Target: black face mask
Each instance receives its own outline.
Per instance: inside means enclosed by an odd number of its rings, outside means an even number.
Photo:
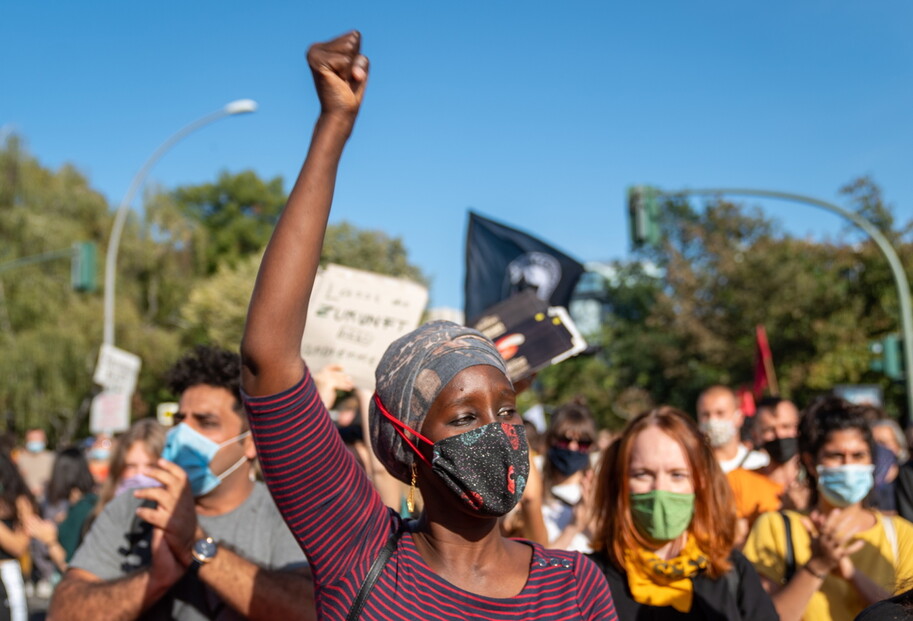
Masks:
[[[488,516],[503,516],[520,501],[529,475],[529,457],[524,425],[493,422],[470,431],[440,440],[433,445],[432,470],[467,507],[477,514]]]
[[[586,453],[569,449],[553,447],[548,450],[547,457],[549,461],[559,472],[565,476],[569,476],[577,472],[586,468],[589,464],[589,455]]]
[[[798,452],[798,439],[794,437],[792,438],[783,438],[777,439],[764,443],[763,448],[769,455],[772,461],[781,464],[785,463],[794,457]]]

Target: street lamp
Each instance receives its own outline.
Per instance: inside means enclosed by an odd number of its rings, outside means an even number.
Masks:
[[[228,116],[254,112],[257,108],[257,103],[250,99],[241,99],[230,102],[220,109],[205,116],[189,124],[174,134],[158,147],[135,175],[117,210],[107,248],[105,265],[103,343],[110,346],[114,346],[115,272],[119,245],[127,214],[136,192],[142,185],[149,171],[165,152],[189,134],[208,124]]]
[[[640,186],[630,190],[629,205],[633,212],[641,208],[640,195],[646,191],[651,199],[658,196],[713,195],[736,195],[780,199],[809,205],[835,213],[849,220],[867,234],[875,243],[887,260],[893,276],[899,297],[905,367],[904,371],[906,383],[908,423],[913,423],[913,307],[909,285],[904,268],[896,252],[888,239],[870,222],[858,214],[838,206],[815,198],[794,194],[768,190],[723,188],[709,189],[687,189],[668,192]]]

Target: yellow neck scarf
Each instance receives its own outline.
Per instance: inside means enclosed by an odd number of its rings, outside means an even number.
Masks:
[[[691,578],[708,566],[708,559],[698,547],[695,538],[689,534],[685,545],[677,557],[667,560],[661,559],[652,551],[640,548],[626,551],[624,563],[630,590],[635,601],[645,605],[661,607],[670,606],[683,613],[690,611],[693,599],[693,584]]]

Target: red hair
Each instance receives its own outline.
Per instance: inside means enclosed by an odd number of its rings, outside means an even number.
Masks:
[[[625,551],[636,547],[649,548],[651,543],[636,529],[631,512],[629,478],[632,447],[636,436],[648,427],[657,427],[678,442],[683,449],[690,467],[695,496],[693,517],[687,531],[694,535],[700,550],[709,557],[708,573],[713,579],[721,576],[732,567],[729,558],[734,544],[736,521],[735,504],[729,484],[709,446],[693,420],[680,410],[668,406],[664,406],[644,413],[631,420],[618,440],[606,451],[599,469],[596,493],[596,532],[593,543],[594,549],[603,551],[618,569],[623,571]]]

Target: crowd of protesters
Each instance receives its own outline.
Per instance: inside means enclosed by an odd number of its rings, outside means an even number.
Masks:
[[[382,608],[393,618],[413,618],[412,602],[432,599],[444,618],[528,618],[555,606],[555,618],[844,619],[907,618],[907,590],[913,583],[913,525],[891,508],[883,509],[873,455],[885,448],[895,457],[883,476],[904,481],[906,441],[902,434],[876,434],[888,420],[833,396],[816,399],[801,411],[788,401],[768,398],[750,420],[735,408],[732,432],[710,434],[698,415],[663,406],[634,417],[603,451],[598,448],[595,419],[581,400],[555,408],[539,443],[535,426],[524,427],[497,375],[504,372],[496,350],[478,334],[454,324],[431,323],[395,343],[380,367],[397,369],[379,388],[369,414],[371,433],[362,433],[358,403],[325,387],[352,386],[340,368],[315,374],[275,397],[244,397],[239,388],[240,356],[216,347],[199,347],[176,363],[171,385],[182,401],[175,426],[168,430],[153,419],[141,419],[113,440],[107,479],[94,480],[88,467],[88,443],[49,452],[43,439],[0,453],[0,575],[5,603],[0,618],[26,619],[25,594],[33,589],[54,590],[52,618],[276,618],[277,611],[294,618],[344,618],[382,548],[392,547],[361,613],[370,619]],[[736,499],[737,480],[724,471],[717,444],[749,421],[750,448],[764,454],[764,465],[750,472],[774,486],[776,506],[742,519]],[[490,575],[477,579],[448,557],[441,531],[452,537],[492,537],[508,548],[529,540],[512,583]],[[382,499],[362,452],[369,445],[399,484]],[[447,422],[453,411],[437,406],[442,396],[460,403],[455,432],[435,439],[429,416]],[[182,559],[168,541],[174,519],[183,520],[188,555]],[[136,515],[149,500],[170,507],[164,520]],[[275,505],[259,480],[254,459],[259,454],[275,496]],[[491,453],[500,456],[505,479],[475,476],[492,471]],[[193,388],[224,391],[223,400],[195,400]],[[195,555],[196,539],[211,538],[216,550]],[[499,385],[501,401],[472,395]],[[752,522],[744,543],[738,540],[740,519]],[[315,591],[317,586],[334,595],[325,609]],[[176,481],[186,483],[186,493],[165,494]],[[717,385],[708,389],[737,401],[733,392]],[[209,563],[220,556],[227,581]],[[509,562],[493,545],[482,553]],[[558,583],[563,597],[555,597],[544,586]],[[163,452],[179,469],[157,461]],[[137,490],[159,491],[138,499]],[[31,465],[46,462],[43,475]],[[482,413],[495,409],[490,423]],[[51,460],[33,459],[46,451]],[[44,437],[32,429],[26,438]]]
[[[377,368],[373,394],[355,386],[338,364],[311,373],[299,353],[333,193],[337,166],[360,107],[369,74],[358,32],[312,47],[308,57],[322,109],[307,158],[262,262],[239,352],[199,345],[176,362],[166,381],[180,403],[170,429],[144,418],[119,435],[100,434],[79,445],[49,451],[44,430],[34,428],[0,454],[0,618],[26,621],[29,591],[51,596],[51,619],[728,619],[913,619],[913,465],[903,430],[879,411],[827,395],[803,405],[775,397],[762,400],[750,418],[729,386],[707,386],[690,413],[664,405],[634,416],[618,434],[605,438],[583,399],[558,405],[545,429],[523,420],[516,406],[517,390],[494,343],[476,331],[450,322],[430,322],[392,342]]]

